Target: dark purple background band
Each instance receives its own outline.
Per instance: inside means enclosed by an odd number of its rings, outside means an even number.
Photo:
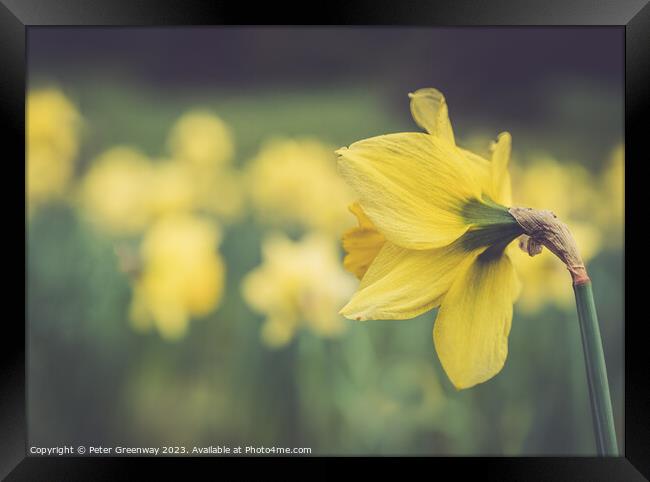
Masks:
[[[501,0],[483,1],[461,0],[442,2],[415,0],[404,2],[378,0],[307,2],[302,9],[273,2],[250,4],[242,2],[142,0],[137,1],[61,0],[0,0],[0,107],[5,175],[3,186],[5,225],[4,265],[24,272],[25,240],[18,235],[24,226],[24,165],[17,160],[24,158],[25,33],[25,25],[207,25],[231,24],[330,25],[422,25],[437,26],[472,25],[626,25],[626,259],[640,259],[645,227],[634,227],[635,214],[641,211],[635,205],[636,184],[645,178],[636,171],[648,165],[646,121],[650,116],[648,110],[650,10],[646,0]],[[643,298],[639,291],[646,282],[632,283],[626,281],[626,384],[625,457],[604,459],[584,458],[453,458],[409,459],[434,476],[450,469],[458,476],[477,474],[485,480],[604,480],[643,480],[642,473],[650,477],[650,388],[647,382],[650,353],[648,347],[647,317],[635,317],[635,309]],[[133,477],[135,469],[144,465],[150,478],[152,470],[169,472],[172,466],[185,465],[188,459],[159,461],[135,459],[25,458],[26,423],[25,410],[25,285],[9,284],[5,290],[5,303],[16,306],[18,316],[5,315],[0,380],[0,476],[4,476],[19,463],[7,480],[122,480]],[[322,459],[292,458],[282,460],[310,474],[332,474],[358,459]],[[397,464],[404,459],[365,459],[366,467],[403,473]],[[251,459],[201,459],[202,464],[236,465],[241,470],[251,467]],[[5,282],[22,278],[7,270]],[[278,459],[257,459],[253,467],[273,461]],[[635,261],[626,272],[628,279],[634,276]],[[324,462],[324,469],[313,467]]]

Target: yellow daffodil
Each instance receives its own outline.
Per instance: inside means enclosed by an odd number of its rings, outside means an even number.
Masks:
[[[27,153],[27,193],[30,206],[63,195],[74,172],[74,163],[79,147],[79,138],[80,116],[73,104],[58,90],[51,88],[30,92],[27,98],[26,121]]]
[[[502,369],[507,356],[507,342],[512,320],[513,304],[519,293],[519,283],[505,247],[523,231],[508,211],[511,200],[510,176],[507,169],[511,150],[511,136],[503,132],[493,145],[490,161],[456,146],[444,96],[435,89],[421,89],[411,95],[411,111],[416,122],[427,133],[401,133],[384,135],[360,141],[337,151],[339,171],[359,196],[359,202],[351,208],[359,220],[359,227],[346,233],[343,244],[348,252],[345,265],[361,278],[360,288],[340,312],[348,318],[359,320],[412,318],[440,305],[433,332],[434,343],[443,367],[456,389],[467,388],[490,379]]]
[[[200,211],[219,214],[226,218],[232,218],[240,211],[242,204],[241,189],[237,178],[234,174],[216,169],[210,173],[197,172],[193,165],[174,159],[153,161],[137,150],[129,147],[119,146],[108,150],[95,160],[82,182],[80,199],[83,207],[91,221],[106,232],[118,236],[133,235],[141,232],[158,219],[167,215]]]
[[[234,145],[231,131],[224,121],[211,112],[202,110],[193,110],[183,115],[172,128],[168,141],[170,150],[173,157],[190,163],[201,169],[213,169],[220,165],[223,165],[231,161],[234,153]]]
[[[155,326],[164,338],[177,339],[185,334],[191,317],[202,317],[214,310],[221,299],[224,284],[225,270],[223,262],[217,251],[220,235],[217,226],[207,220],[189,215],[175,215],[158,220],[147,232],[141,246],[142,272],[135,284],[130,317],[137,328],[144,329]]]
[[[196,204],[195,186],[191,172],[184,164],[173,160],[157,161],[152,167],[150,179],[146,185],[140,187],[147,192],[150,213],[152,217],[156,217],[192,211]]]
[[[80,197],[82,205],[90,220],[103,230],[116,235],[131,235],[142,231],[151,219],[150,200],[150,185],[154,170],[151,160],[136,149],[124,146],[117,146],[101,154],[92,164],[81,184]]]
[[[261,333],[263,342],[273,348],[281,347],[289,343],[300,328],[304,327],[323,337],[333,337],[342,333],[345,328],[345,323],[336,312],[338,307],[353,291],[353,278],[340,268],[338,251],[335,242],[328,237],[321,234],[310,234],[298,242],[294,242],[279,233],[267,238],[262,245],[263,264],[247,275],[242,284],[242,290],[244,298],[254,310],[267,315]]]
[[[213,213],[219,217],[222,221],[230,221],[238,219],[242,214],[244,206],[244,192],[241,174],[233,169],[221,168],[223,169],[215,169],[213,172],[202,175],[199,172],[193,171],[193,188],[197,207],[209,213]]]
[[[625,194],[625,158],[624,147],[622,144],[613,149],[602,176],[602,192],[608,202],[598,203],[600,221],[606,228],[608,235],[605,241],[608,246],[613,248],[620,247],[623,243],[624,206]]]
[[[327,146],[315,140],[305,139],[277,139],[267,142],[247,167],[247,181],[251,202],[258,216],[262,222],[275,225],[294,225],[308,229],[314,229],[340,236],[347,223],[345,208],[353,199],[353,194],[349,188],[337,174],[334,161],[335,157]]]
[[[525,165],[518,164],[513,167],[513,175],[516,179],[514,194],[519,202],[533,208],[541,208],[545,206],[553,206],[553,212],[562,220],[591,221],[594,206],[598,204],[599,194],[593,187],[597,184],[589,171],[582,166],[573,162],[561,162],[548,155],[533,155]]]
[[[234,153],[234,144],[231,129],[222,119],[209,111],[193,110],[183,115],[173,126],[168,138],[168,144],[173,163],[183,167],[190,179],[194,205],[199,209],[218,215],[222,220],[231,220],[237,218],[242,212],[244,196],[240,176],[231,164]]]

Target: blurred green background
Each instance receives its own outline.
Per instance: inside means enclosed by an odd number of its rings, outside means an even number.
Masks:
[[[407,93],[430,85],[445,93],[458,143],[485,156],[496,134],[507,129],[513,136],[512,174],[515,204],[554,210],[575,231],[593,280],[605,349],[619,445],[623,451],[623,37],[621,28],[544,29],[294,28],[99,29],[34,28],[28,34],[27,199],[28,420],[30,445],[205,445],[311,447],[313,454],[524,455],[592,455],[595,451],[581,343],[569,277],[559,261],[547,254],[532,259],[513,253],[525,289],[515,308],[506,366],[494,379],[466,391],[455,391],[440,366],[430,338],[436,310],[412,320],[356,323],[335,314],[355,289],[356,279],[342,270],[341,234],[356,224],[346,205],[354,198],[336,173],[333,149],[370,136],[417,129],[409,114]]]

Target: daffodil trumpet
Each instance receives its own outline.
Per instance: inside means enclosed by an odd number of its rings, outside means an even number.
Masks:
[[[488,380],[500,372],[506,360],[514,304],[520,292],[520,284],[506,248],[519,237],[530,255],[538,254],[544,245],[565,263],[573,277],[580,316],[597,436],[601,453],[615,453],[616,447],[604,362],[593,301],[589,305],[590,287],[589,279],[570,232],[551,212],[512,207],[510,178],[508,167],[511,149],[511,135],[503,132],[491,146],[491,160],[459,147],[456,143],[444,96],[435,89],[427,88],[409,94],[411,112],[415,121],[426,133],[400,133],[383,135],[359,141],[337,151],[339,172],[356,192],[358,200],[349,207],[359,224],[343,235],[344,267],[360,279],[359,289],[339,313],[352,320],[410,319],[439,306],[433,330],[433,342],[444,371],[456,389],[466,389]]]

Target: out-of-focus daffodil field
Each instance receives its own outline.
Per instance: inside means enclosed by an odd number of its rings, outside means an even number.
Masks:
[[[357,287],[357,278],[343,269],[341,235],[357,223],[347,206],[356,198],[337,172],[334,150],[355,140],[389,132],[420,131],[410,118],[407,93],[429,85],[444,91],[460,145],[488,157],[490,142],[504,129],[513,135],[512,181],[514,205],[550,209],[571,227],[593,279],[606,355],[619,445],[623,451],[623,289],[624,153],[622,138],[622,39],[615,29],[526,31],[401,29],[212,29],[138,30],[38,29],[30,32],[26,129],[28,408],[30,445],[240,445],[312,448],[312,454],[590,455],[595,452],[584,363],[570,277],[562,263],[546,251],[533,259],[513,245],[509,250],[524,287],[515,307],[506,366],[496,378],[469,390],[456,391],[444,375],[432,345],[433,311],[412,320],[353,322],[337,314]],[[559,54],[553,41],[571,46]]]

